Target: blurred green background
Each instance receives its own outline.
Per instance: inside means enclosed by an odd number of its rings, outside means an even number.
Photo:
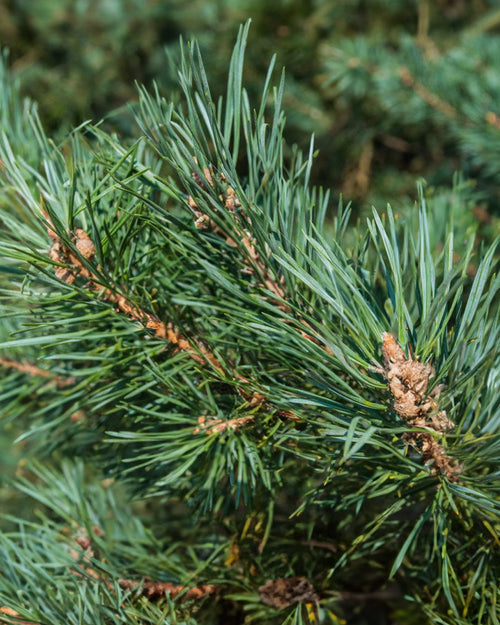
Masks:
[[[410,210],[416,197],[416,181],[425,177],[428,195],[443,206],[460,193],[464,230],[478,226],[483,237],[490,238],[498,234],[500,189],[500,8],[498,0],[273,0],[36,0],[1,0],[0,5],[0,45],[8,51],[12,74],[20,80],[22,93],[38,102],[43,123],[56,139],[62,139],[73,127],[88,119],[104,121],[126,139],[137,133],[126,105],[136,98],[135,81],[151,86],[155,80],[167,97],[177,98],[176,69],[179,37],[199,39],[214,93],[223,93],[229,58],[239,25],[250,17],[252,22],[247,58],[246,81],[251,97],[259,94],[271,56],[277,54],[278,67],[286,67],[285,107],[288,120],[287,139],[308,150],[311,132],[319,149],[313,181],[333,190],[333,204],[342,193],[360,215],[373,204],[382,210],[389,201],[398,211]],[[15,423],[0,434],[0,475],[13,476],[23,448],[14,447]],[[0,485],[0,503],[5,511],[20,505],[12,491]]]
[[[288,118],[288,140],[306,146],[313,131],[319,151],[314,181],[343,193],[358,205],[395,203],[415,196],[415,178],[424,177],[430,186],[450,186],[454,172],[463,172],[465,179],[473,179],[482,207],[494,214],[498,214],[498,168],[500,121],[500,8],[498,0],[250,0],[14,0],[0,2],[0,41],[10,52],[12,70],[22,81],[23,92],[38,101],[45,126],[58,135],[87,119],[97,120],[118,110],[110,119],[122,133],[133,132],[122,107],[135,98],[135,81],[149,85],[156,79],[165,93],[172,96],[176,90],[175,63],[179,37],[196,37],[202,46],[215,92],[223,90],[229,57],[239,24],[251,17],[253,21],[247,59],[247,84],[250,92],[259,93],[271,54],[278,53],[278,66],[286,67],[287,83],[285,101]],[[477,211],[484,221],[490,217]]]

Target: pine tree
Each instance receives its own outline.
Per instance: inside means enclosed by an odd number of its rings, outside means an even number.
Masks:
[[[60,146],[46,137],[33,105],[20,106],[18,89],[2,68],[1,146],[1,319],[2,423],[18,433],[26,454],[19,466],[16,487],[34,509],[4,516],[0,547],[0,622],[45,624],[92,623],[447,623],[498,623],[499,535],[499,312],[496,244],[476,243],[471,227],[460,218],[468,190],[457,187],[446,204],[426,198],[422,188],[414,210],[402,213],[389,207],[356,224],[341,204],[330,222],[328,193],[310,183],[315,153],[312,140],[308,153],[284,146],[283,77],[276,81],[272,60],[259,101],[252,103],[242,84],[248,25],[240,29],[230,64],[225,95],[213,97],[197,44],[183,46],[178,76],[184,99],[176,104],[142,88],[135,114],[141,135],[132,144],[89,124],[76,129]]]

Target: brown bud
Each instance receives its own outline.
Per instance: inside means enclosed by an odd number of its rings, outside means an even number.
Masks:
[[[77,249],[82,256],[87,259],[92,259],[95,254],[95,248],[93,242],[85,231],[79,228],[75,229],[75,236],[74,241]]]

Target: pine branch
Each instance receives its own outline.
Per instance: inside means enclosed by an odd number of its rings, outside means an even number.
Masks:
[[[4,358],[0,358],[0,367],[15,370],[29,375],[35,377],[40,377],[45,378],[54,383],[59,389],[74,384],[75,379],[71,377],[66,377],[55,375],[50,371],[41,368],[31,363],[24,361],[17,361]]]
[[[165,582],[157,582],[150,580],[137,581],[125,579],[119,579],[118,583],[122,589],[134,591],[144,596],[150,600],[154,600],[168,596],[172,599],[187,600],[194,600],[198,601],[206,597],[214,594],[220,591],[220,587],[215,585],[203,585],[191,587]]]
[[[410,71],[407,67],[403,66],[399,68],[399,76],[403,84],[407,87],[414,89],[417,94],[430,106],[441,113],[447,118],[451,120],[456,120],[458,117],[458,111],[448,103],[438,96],[437,94],[433,93],[413,77]]]
[[[20,614],[15,610],[6,606],[0,606],[0,623],[6,623],[10,625],[18,624],[19,625],[40,625],[31,621],[23,620],[20,616]]]
[[[134,591],[134,595],[141,595],[150,600],[156,600],[168,596],[172,599],[189,600],[199,600],[205,597],[220,592],[221,586],[213,585],[187,586],[168,582],[162,582],[146,579],[140,581],[128,579],[118,579],[117,583],[123,590]],[[70,548],[70,555],[77,563],[77,568],[71,570],[71,573],[79,577],[87,577],[104,582],[112,591],[115,583],[109,580],[108,576],[99,571],[95,563],[97,559],[96,550],[86,529],[80,526],[75,528],[71,534],[71,540],[75,546]],[[95,524],[92,528],[93,535],[98,538],[102,538],[104,534],[103,530]]]
[[[102,286],[98,276],[88,265],[95,261],[95,246],[87,233],[80,228],[76,229],[72,238],[75,251],[68,247],[56,233],[47,215],[47,230],[52,243],[49,253],[49,258],[60,265],[55,267],[55,276],[68,284],[73,284],[76,278],[82,278],[86,280],[86,287],[94,291],[105,301],[113,304],[117,310],[134,320],[141,322],[146,329],[152,331],[157,338],[166,340],[182,351],[188,353],[193,360],[201,364],[208,364],[225,379],[228,375],[243,387],[239,388],[240,393],[250,401],[250,407],[267,402],[265,396],[255,391],[248,393],[245,388],[251,382],[240,374],[230,365],[229,372],[211,351],[205,347],[201,341],[195,341],[195,348],[169,321],[167,325],[150,312],[142,310],[116,291]],[[238,427],[253,420],[254,416],[241,419],[229,421],[227,427],[234,429],[234,423],[238,423]],[[278,414],[282,417],[294,420],[300,420],[289,411],[279,410]]]

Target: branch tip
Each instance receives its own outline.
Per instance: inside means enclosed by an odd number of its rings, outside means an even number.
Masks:
[[[429,381],[435,376],[435,371],[433,366],[406,356],[394,337],[388,333],[382,333],[382,351],[384,358],[384,374],[388,382],[388,386],[393,398],[393,410],[410,425],[415,428],[422,428],[441,435],[454,428],[455,424],[448,417],[445,410],[439,410],[438,400],[443,387],[439,384],[428,394]],[[418,450],[426,462],[432,465],[432,472],[444,474],[450,481],[457,481],[461,469],[457,462],[446,454],[441,444],[435,440],[435,435],[428,431],[407,433],[404,437],[406,441]]]

